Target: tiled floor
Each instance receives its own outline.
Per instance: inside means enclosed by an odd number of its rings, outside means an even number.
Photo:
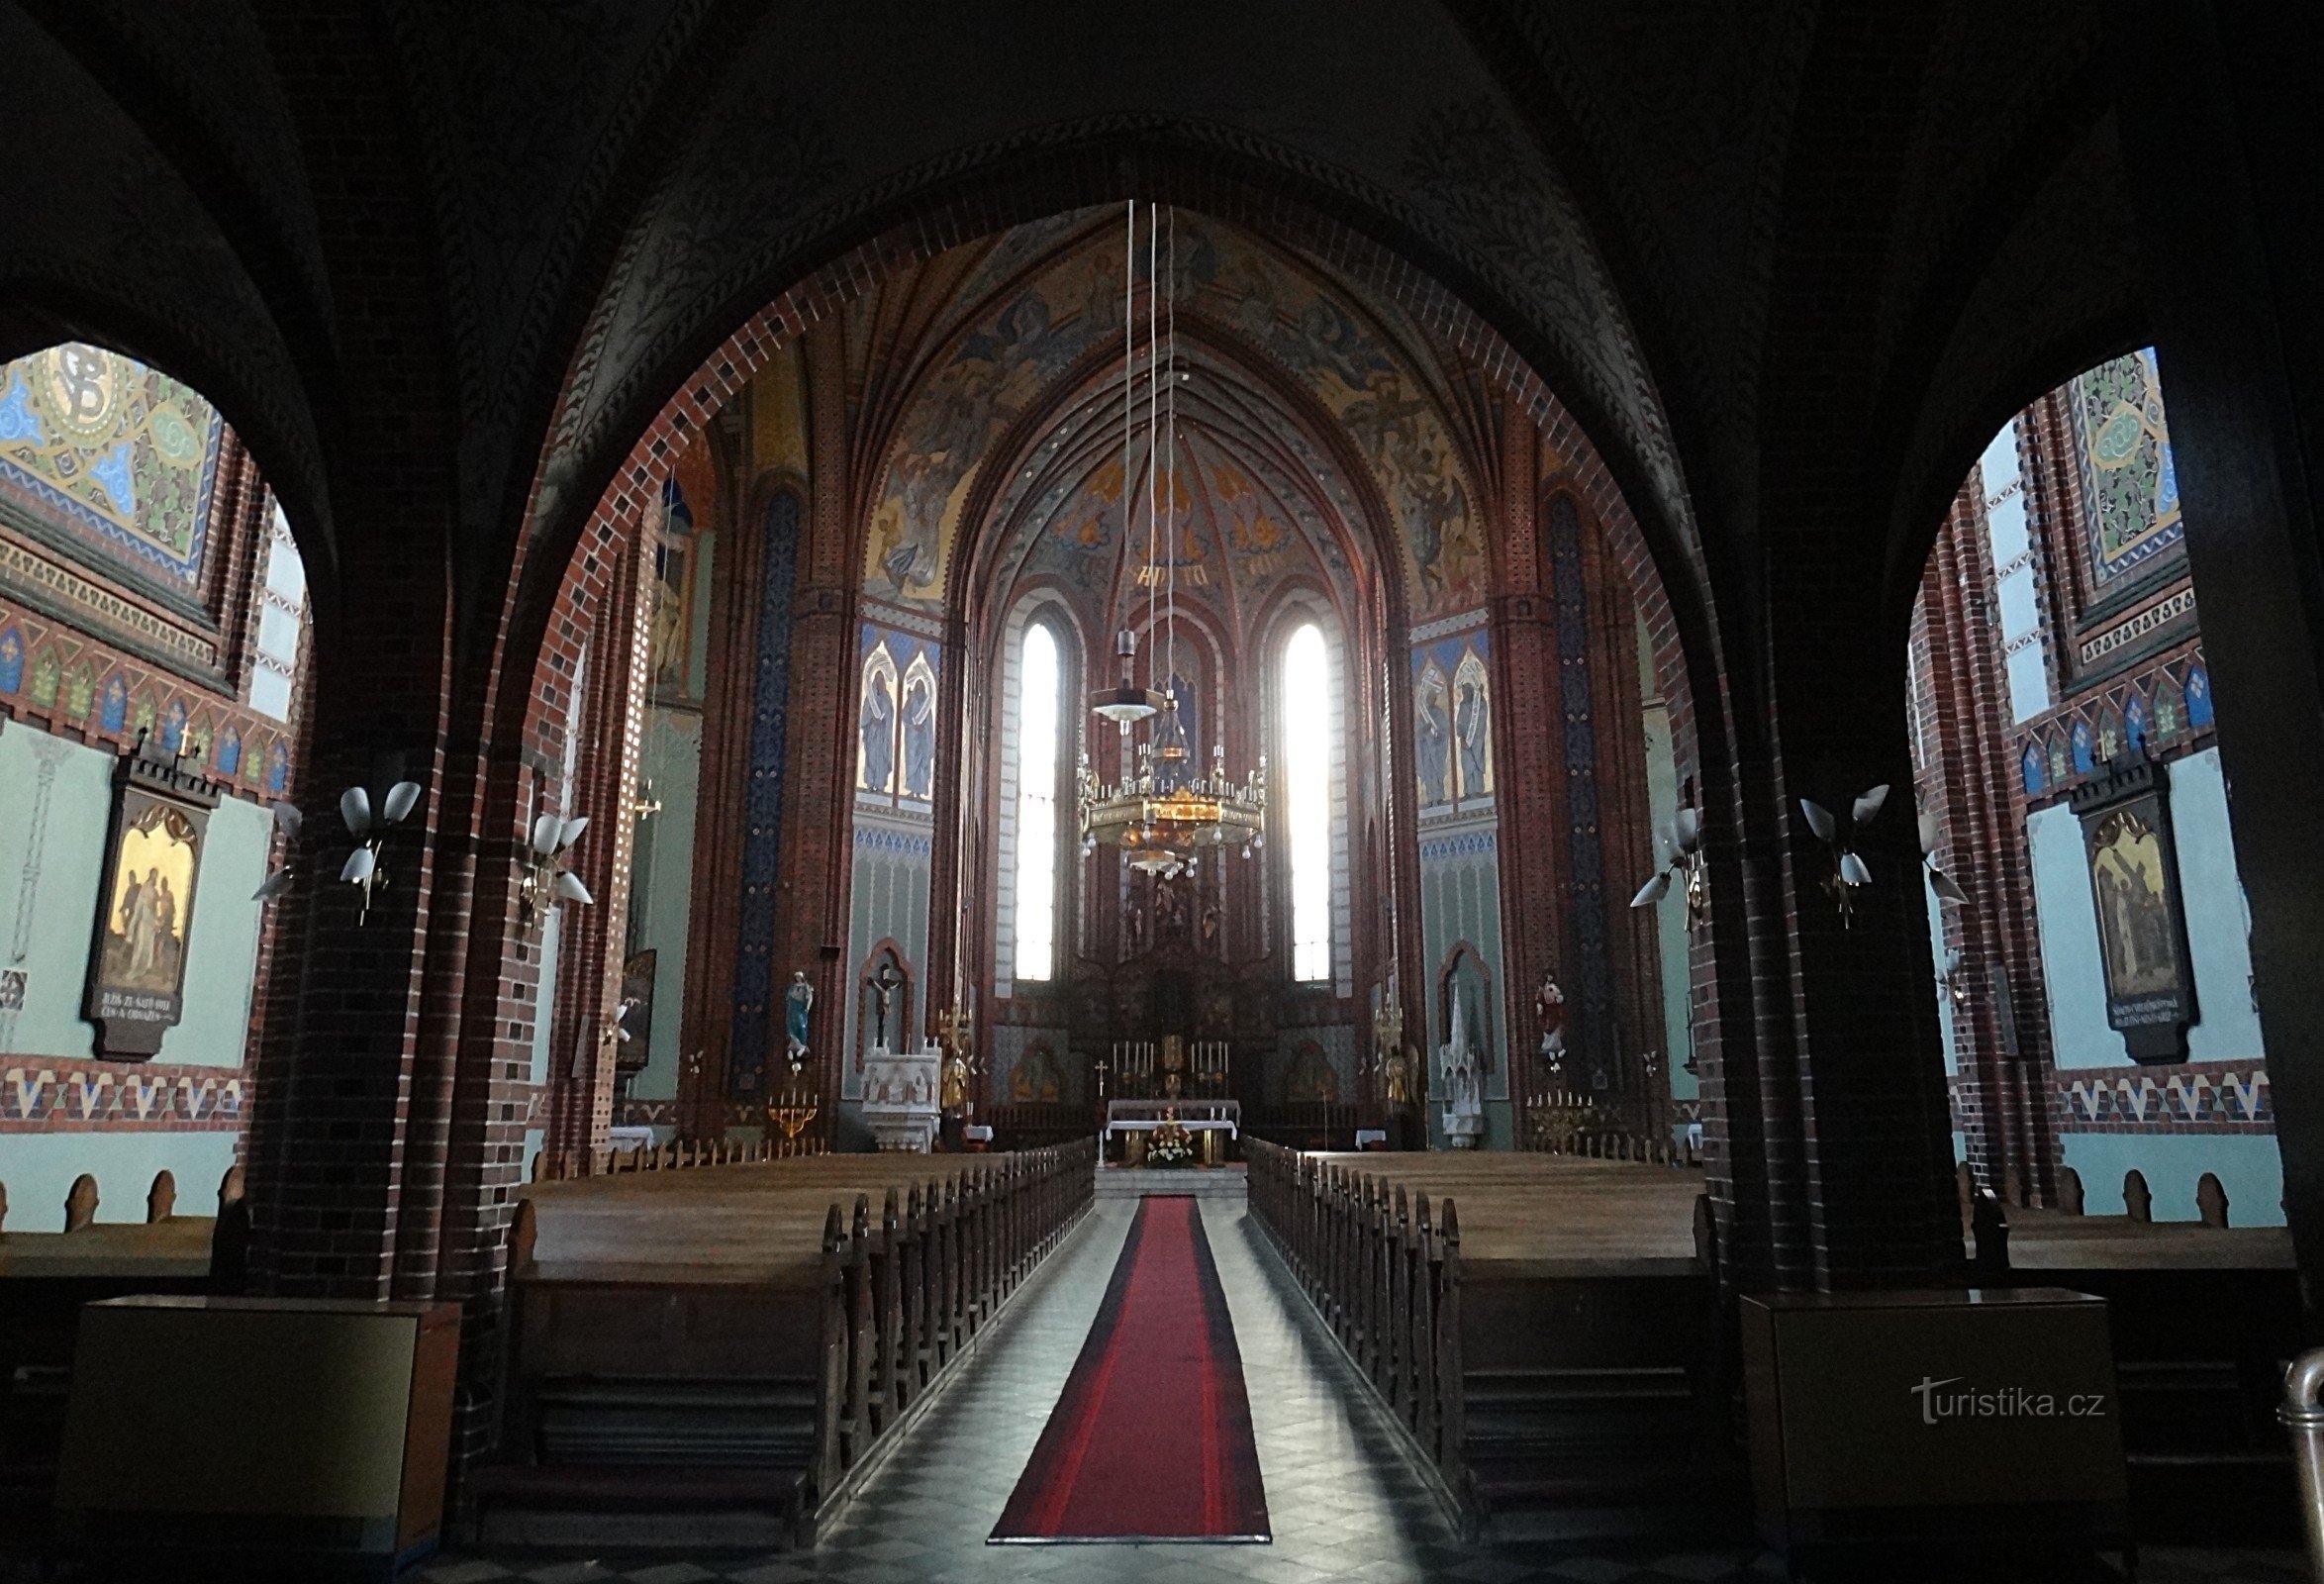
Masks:
[[[1275,1539],[1271,1545],[1195,1544],[989,1546],[986,1541],[1076,1358],[1121,1245],[1134,1202],[1113,1194],[1014,1306],[1005,1322],[818,1550],[747,1556],[624,1557],[589,1560],[448,1555],[421,1570],[430,1584],[488,1584],[518,1578],[545,1584],[624,1578],[642,1584],[691,1584],[718,1579],[769,1584],[830,1579],[857,1584],[1018,1580],[1135,1580],[1142,1584],[1700,1584],[1781,1579],[1782,1565],[1745,1539],[1728,1549],[1672,1554],[1651,1548],[1463,1546],[1398,1453],[1392,1433],[1351,1386],[1343,1360],[1270,1263],[1238,1196],[1205,1196],[1204,1213],[1242,1352]],[[2307,1576],[2290,1554],[2147,1552],[2138,1575],[2151,1584],[2293,1584]]]

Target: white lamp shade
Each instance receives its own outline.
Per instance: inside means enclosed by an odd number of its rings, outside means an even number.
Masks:
[[[368,831],[371,821],[371,808],[367,792],[360,786],[346,788],[340,797],[339,808],[343,822],[350,833],[359,836]]]
[[[1889,791],[1888,784],[1881,784],[1870,789],[1856,799],[1853,809],[1853,820],[1859,824],[1870,821],[1880,812]]]
[[[410,814],[418,801],[421,790],[420,785],[413,781],[402,781],[393,786],[386,795],[383,808],[384,818],[389,823],[398,823]]]
[[[1932,887],[1941,902],[1966,906],[1971,899],[1963,888],[1949,875],[1931,865],[1928,871]]]
[[[563,819],[556,845],[557,850],[561,850],[576,842],[589,826],[591,816]]]
[[[368,846],[358,846],[349,855],[340,872],[340,880],[350,883],[362,883],[372,876],[376,867],[376,855]]]
[[[557,897],[584,905],[593,905],[594,899],[581,880],[570,872],[560,872],[555,879],[554,892]]]
[[[291,871],[284,867],[268,873],[252,896],[254,902],[267,902],[277,898],[289,889],[292,879]]]
[[[1872,882],[1872,875],[1864,860],[1856,853],[1852,851],[1841,854],[1838,865],[1838,871],[1842,879],[1852,886],[1869,886]]]
[[[1836,833],[1836,823],[1830,812],[1811,800],[1801,799],[1799,805],[1803,816],[1810,829],[1818,839],[1827,842],[1834,840]]]
[[[299,834],[303,824],[303,814],[297,806],[286,801],[277,801],[269,805],[275,827],[286,836],[294,838]]]
[[[1630,904],[1631,908],[1644,908],[1660,902],[1669,893],[1671,882],[1669,872],[1659,872],[1649,879],[1633,897]]]
[[[557,816],[545,813],[536,817],[533,824],[530,836],[530,842],[534,851],[543,855],[553,853],[556,849],[558,836],[562,823]]]
[[[1682,852],[1693,852],[1698,843],[1700,836],[1700,810],[1691,807],[1678,810],[1674,823],[1674,836],[1676,844]]]

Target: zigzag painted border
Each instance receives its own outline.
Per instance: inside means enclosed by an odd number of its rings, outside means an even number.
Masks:
[[[0,1056],[0,1134],[82,1132],[241,1132],[246,1116],[246,1085],[241,1069],[178,1064],[131,1063],[38,1056]]]
[[[2051,1073],[2051,1112],[2059,1133],[2274,1133],[2275,1125],[2270,1079],[2259,1064],[2223,1062],[2113,1068],[2067,1068]],[[1971,1105],[1958,1075],[1950,1083],[1956,1127],[1961,1126]]]

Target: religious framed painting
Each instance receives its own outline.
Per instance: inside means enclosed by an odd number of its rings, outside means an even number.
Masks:
[[[2097,929],[2109,1026],[2123,1036],[2127,1054],[2140,1063],[2184,1060],[2186,1028],[2198,1019],[2164,768],[2142,756],[2115,759],[2102,776],[2076,792],[2071,803],[2081,821]]]
[[[167,1030],[180,1021],[197,887],[209,817],[219,800],[219,786],[141,737],[137,748],[118,762],[114,778],[114,802],[97,912],[83,1015],[96,1029],[99,1055],[143,1060],[157,1053]]]

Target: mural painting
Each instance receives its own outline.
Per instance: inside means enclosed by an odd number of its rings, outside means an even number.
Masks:
[[[857,795],[885,804],[928,803],[934,795],[940,675],[937,645],[931,641],[872,622],[860,626],[860,686],[856,735],[858,742]]]
[[[1419,806],[1423,812],[1480,809],[1491,806],[1495,786],[1491,735],[1490,632],[1480,629],[1413,647],[1415,749]]]
[[[223,426],[214,409],[191,390],[155,370],[101,348],[69,342],[0,367],[0,503],[19,507],[24,526],[62,522],[81,544],[122,566],[190,588],[198,582],[205,554],[211,494]]]
[[[1234,233],[1216,231],[1180,219],[1176,290],[1180,314],[1202,314],[1242,335],[1281,362],[1348,431],[1402,531],[1409,613],[1416,622],[1475,607],[1485,597],[1488,571],[1476,495],[1437,401],[1378,332],[1307,276],[1270,258]],[[990,446],[1070,364],[1122,330],[1120,253],[1100,237],[1052,264],[976,319],[905,413],[874,499],[863,587],[875,598],[921,611],[940,609],[960,513]],[[1205,464],[1191,456],[1186,473],[1206,472],[1210,510],[1182,503],[1185,522],[1208,519],[1211,537],[1262,574],[1290,536],[1281,515],[1267,510],[1247,468]],[[1122,467],[1110,459],[1048,523],[1064,544],[1091,557],[1120,540]],[[1198,530],[1172,551],[1184,557],[1181,583],[1210,581]]]
[[[2073,408],[2082,443],[2085,497],[2092,505],[2089,552],[2093,576],[2100,589],[2180,545],[2183,533],[2175,466],[2155,355],[2150,347],[2104,363],[2071,382]]]

